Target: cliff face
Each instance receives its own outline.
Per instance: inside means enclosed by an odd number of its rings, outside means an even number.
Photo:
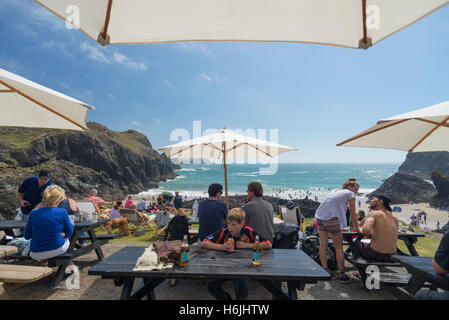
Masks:
[[[449,176],[447,176],[438,171],[434,171],[432,174],[432,178],[433,182],[436,187],[437,191],[437,195],[431,200],[430,204],[431,206],[440,207],[445,207],[449,206]]]
[[[396,173],[385,181],[377,190],[367,195],[370,199],[375,196],[380,194],[390,198],[392,204],[401,204],[413,202],[417,203],[424,202],[430,202],[432,198],[436,195],[436,191],[433,185],[415,176],[400,173]]]
[[[430,180],[433,171],[439,171],[444,174],[449,175],[449,152],[424,152],[420,153],[411,153],[407,154],[406,159],[403,164],[399,167],[398,172],[405,174],[413,175],[425,180]]]
[[[16,128],[0,128],[0,214],[5,217],[12,217],[11,209],[18,208],[17,193],[17,188],[26,177],[36,175],[41,168],[49,168],[52,172],[52,181],[65,189],[70,197],[77,199],[84,198],[91,187],[98,189],[101,196],[111,201],[121,198],[130,193],[137,193],[147,189],[156,187],[159,181],[176,177],[172,170],[180,168],[173,164],[168,158],[154,150],[146,137],[134,130],[123,132],[115,132],[97,123],[88,123],[88,132],[82,132],[40,129]]]

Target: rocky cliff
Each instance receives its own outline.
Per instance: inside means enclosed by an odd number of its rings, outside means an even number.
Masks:
[[[438,171],[434,171],[431,177],[434,184],[437,190],[437,194],[431,199],[430,204],[431,206],[438,207],[448,207],[449,205],[449,176],[447,176]]]
[[[129,130],[125,132],[115,132],[100,124],[92,122],[88,124],[89,131],[85,132],[22,128],[0,128],[0,215],[6,218],[11,218],[14,209],[18,207],[17,194],[17,188],[26,177],[36,175],[41,168],[51,169],[53,182],[63,187],[70,197],[77,199],[84,198],[90,188],[98,188],[100,196],[110,201],[122,198],[127,194],[134,194],[150,188],[157,187],[157,182],[175,177],[173,170],[178,168],[165,155],[161,155],[153,148],[145,135],[133,130]]]
[[[423,152],[419,153],[411,153],[407,154],[406,159],[403,164],[399,167],[398,172],[405,174],[413,175],[425,180],[430,180],[433,171],[439,171],[444,174],[449,175],[449,152]]]
[[[370,199],[376,195],[381,194],[391,199],[391,204],[402,204],[412,202],[416,203],[425,202],[430,202],[432,198],[436,195],[436,191],[433,185],[415,176],[401,173],[396,173],[385,181],[377,190],[367,195]]]

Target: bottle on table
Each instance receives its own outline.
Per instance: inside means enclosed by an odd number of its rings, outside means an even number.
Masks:
[[[181,247],[180,266],[183,267],[187,267],[189,264],[189,253],[190,247],[188,243],[187,236],[188,235],[184,235],[183,242]]]
[[[255,243],[252,250],[253,264],[257,266],[260,265],[261,265],[261,247],[258,234],[255,238]]]
[[[231,244],[234,249],[235,246],[235,241],[233,237],[231,235],[229,238],[228,236],[227,242]]]

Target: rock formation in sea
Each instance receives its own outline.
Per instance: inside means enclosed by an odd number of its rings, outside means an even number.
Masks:
[[[157,187],[159,181],[164,181],[175,177],[174,169],[179,169],[164,155],[160,155],[152,146],[146,136],[134,130],[130,130],[123,132],[115,132],[100,124],[91,121],[88,125],[89,130],[85,132],[27,128],[0,128],[0,215],[6,218],[10,218],[15,214],[15,210],[19,205],[17,198],[17,188],[25,178],[36,175],[40,169],[47,168],[52,172],[52,181],[64,188],[69,196],[75,199],[83,199],[91,188],[95,188],[99,191],[99,195],[108,201],[122,199],[128,194],[135,194],[148,189]]]
[[[300,211],[305,217],[309,218],[314,217],[316,210],[320,204],[319,202],[316,202],[310,199],[295,199],[291,201],[293,201],[300,207]],[[247,195],[241,195],[239,196],[228,196],[228,205],[229,209],[240,207],[245,204],[245,200],[247,200]],[[283,199],[277,197],[267,196],[263,196],[263,199],[271,204],[276,215],[278,213],[277,205],[285,206],[289,200]],[[193,205],[194,200],[184,201],[183,207],[191,209]],[[207,198],[198,199],[199,202]],[[224,196],[222,200],[224,203]]]
[[[425,202],[430,202],[432,198],[436,195],[436,191],[433,185],[415,176],[401,173],[395,173],[394,175],[385,180],[385,182],[377,189],[366,196],[370,199],[376,195],[381,194],[391,199],[391,204],[401,204],[413,202],[416,203]]]
[[[433,171],[439,171],[445,175],[449,175],[449,152],[444,151],[442,152],[430,152],[408,153],[404,162],[399,168],[397,172],[405,174],[413,175],[425,180],[430,180]]]
[[[431,177],[434,184],[437,190],[437,194],[431,199],[430,204],[431,206],[438,207],[448,207],[449,205],[449,176],[445,175],[438,171],[434,171]]]

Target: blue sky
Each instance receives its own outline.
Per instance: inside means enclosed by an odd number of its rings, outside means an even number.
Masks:
[[[203,130],[226,127],[232,129],[278,129],[279,143],[299,149],[279,156],[281,162],[401,162],[405,159],[405,152],[377,149],[335,147],[337,143],[375,124],[377,120],[449,100],[449,6],[445,7],[366,51],[315,45],[279,43],[212,42],[145,45],[118,45],[102,47],[77,30],[66,30],[64,22],[30,0],[1,0],[0,5],[0,67],[95,106],[96,110],[89,113],[88,120],[99,122],[114,130],[123,131],[133,128],[147,135],[154,148],[158,148],[176,142],[170,140],[170,133],[179,127],[192,132],[193,121],[201,121]]]

